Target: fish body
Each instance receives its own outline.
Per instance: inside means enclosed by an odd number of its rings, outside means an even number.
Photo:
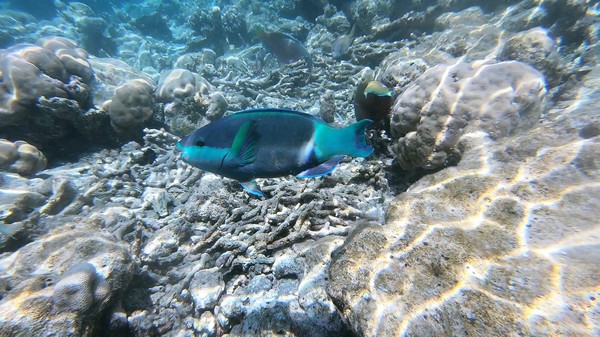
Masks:
[[[366,98],[368,94],[373,94],[379,96],[386,96],[393,97],[394,94],[394,90],[389,88],[382,83],[378,81],[370,81],[364,90],[364,95]]]
[[[286,64],[297,60],[304,59],[311,71],[313,67],[313,63],[311,55],[305,48],[301,42],[292,36],[281,32],[272,32],[258,31],[257,36],[262,43],[264,48],[274,55],[280,63],[284,63]]]
[[[335,60],[341,58],[347,54],[349,49],[352,44],[354,40],[355,27],[354,25],[350,33],[342,35],[335,39],[332,45],[332,56]]]
[[[180,157],[188,163],[198,168],[240,181],[245,189],[254,195],[264,196],[254,182],[254,178],[268,178],[295,175],[302,178],[321,176],[331,172],[345,155],[361,157],[365,157],[372,153],[373,148],[365,143],[365,129],[373,122],[367,119],[341,129],[331,127],[321,120],[309,114],[285,109],[253,109],[236,113],[206,125],[181,140],[177,145],[183,152]]]

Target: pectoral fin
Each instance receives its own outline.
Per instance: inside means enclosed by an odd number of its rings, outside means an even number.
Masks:
[[[248,192],[254,195],[261,197],[265,197],[265,195],[263,194],[254,180],[246,182],[240,182],[241,186]]]
[[[310,178],[322,176],[328,174],[334,170],[336,166],[345,156],[336,156],[331,158],[325,162],[315,167],[306,170],[295,176],[301,178]]]
[[[237,132],[232,143],[231,150],[226,159],[233,161],[231,162],[236,166],[243,166],[254,162],[256,159],[257,142],[260,137],[256,131],[257,121],[248,121],[241,126]]]

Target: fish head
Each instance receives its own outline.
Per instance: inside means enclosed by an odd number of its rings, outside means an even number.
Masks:
[[[187,163],[191,165],[207,171],[215,172],[220,168],[223,163],[223,160],[229,151],[229,148],[219,148],[214,146],[206,136],[202,129],[200,129],[180,140],[177,144],[177,148],[182,151],[180,158]]]

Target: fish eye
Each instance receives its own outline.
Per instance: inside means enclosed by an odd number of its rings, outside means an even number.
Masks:
[[[195,146],[200,147],[204,147],[205,145],[204,141],[200,140],[198,140],[197,142],[196,140]]]

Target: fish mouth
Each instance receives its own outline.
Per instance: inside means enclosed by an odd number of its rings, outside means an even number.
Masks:
[[[176,149],[181,152],[179,156],[183,161],[188,162],[189,158],[189,155],[186,150],[184,145],[183,145],[180,141],[176,143]]]

